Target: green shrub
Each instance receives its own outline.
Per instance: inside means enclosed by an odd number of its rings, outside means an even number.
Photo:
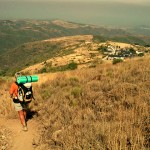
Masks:
[[[80,97],[80,96],[82,92],[82,88],[80,87],[74,87],[71,92],[71,96],[72,95],[76,98]]]
[[[113,59],[113,62],[111,63],[116,64],[124,61],[121,59]]]
[[[139,53],[138,56],[140,57],[144,56],[144,53]]]
[[[136,51],[131,47],[129,50],[130,53],[135,54],[136,54]]]
[[[69,63],[67,68],[70,70],[78,69],[77,68],[77,64],[78,63],[73,62]]]

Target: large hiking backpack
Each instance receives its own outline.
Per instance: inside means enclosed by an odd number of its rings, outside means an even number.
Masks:
[[[33,98],[32,84],[31,83],[19,84],[17,82],[18,88],[18,99],[23,102],[31,102],[31,101]]]

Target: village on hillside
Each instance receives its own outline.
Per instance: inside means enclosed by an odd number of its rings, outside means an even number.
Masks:
[[[129,44],[125,43],[117,42],[108,41],[104,43],[94,43],[91,41],[90,43],[89,41],[84,43],[87,45],[93,45],[94,48],[93,49],[94,51],[97,47],[98,52],[99,50],[103,56],[103,60],[110,60],[117,59],[121,59],[123,60],[127,58],[140,57],[144,56],[146,54],[150,53],[150,46],[144,47],[145,46],[141,46],[137,44]]]
[[[132,45],[123,43],[111,42],[105,42],[107,43],[103,43],[101,44],[100,42],[98,50],[102,53],[103,56],[103,60],[110,60],[119,59],[123,60],[127,58],[140,57],[144,56],[146,53],[150,53],[150,49],[149,47],[145,47],[137,45]]]

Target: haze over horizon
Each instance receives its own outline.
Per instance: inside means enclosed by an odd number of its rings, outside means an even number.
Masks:
[[[20,0],[22,1],[16,0],[0,0],[0,19],[38,19],[45,20],[58,19],[75,22],[79,23],[90,24],[100,25],[113,26],[139,26],[143,25],[148,26],[150,25],[150,16],[149,18],[150,10],[150,1],[148,0],[128,0],[124,1],[120,0],[92,0],[92,2],[89,0]]]

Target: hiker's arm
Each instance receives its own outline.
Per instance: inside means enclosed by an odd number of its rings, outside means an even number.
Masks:
[[[15,92],[14,88],[14,84],[12,84],[9,91],[10,97],[11,98],[13,98],[14,90]]]
[[[10,98],[13,98],[13,94],[10,94]]]

